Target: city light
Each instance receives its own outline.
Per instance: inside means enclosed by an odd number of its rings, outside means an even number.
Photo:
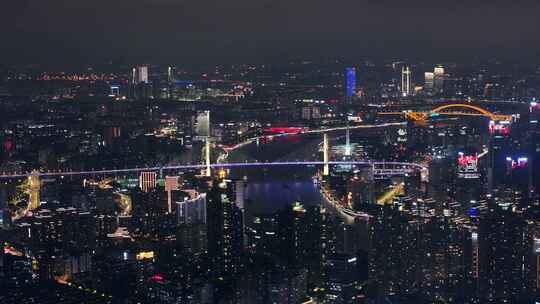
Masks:
[[[414,41],[406,42],[408,57],[401,44],[389,43],[378,51],[368,43],[363,46],[331,33],[352,33],[331,14],[322,14],[318,5],[275,3],[256,13],[251,5],[219,11],[213,6],[154,1],[151,9],[144,5],[106,7],[113,18],[100,18],[98,29],[70,22],[61,32],[54,24],[43,29],[41,40],[14,25],[40,28],[42,19],[10,12],[20,20],[3,24],[7,35],[5,52],[0,70],[0,300],[1,304],[32,303],[329,303],[535,303],[540,290],[540,201],[539,197],[540,117],[538,69],[525,52],[539,48],[520,46],[504,35],[518,30],[498,31],[496,44],[490,34],[472,38],[474,30],[452,35],[451,27],[472,28],[467,19],[448,23],[445,7],[431,8],[411,2],[401,8],[374,9],[367,3],[353,31],[370,32],[368,41],[392,41],[376,13],[407,18],[389,18],[401,37],[413,37],[421,27],[434,44],[449,47],[424,49]],[[498,29],[536,17],[534,7],[520,3],[518,10],[494,21],[477,13],[475,23]],[[97,8],[90,2],[82,9],[67,12],[65,7],[40,5],[41,14],[54,21],[62,14],[87,26]],[[234,38],[247,20],[256,43]],[[352,3],[339,3],[346,6],[338,19],[348,20],[360,9]],[[211,31],[187,30],[194,19],[203,25],[220,24]],[[295,17],[280,23],[271,20],[276,11]],[[480,11],[505,10],[498,3],[488,3]],[[503,45],[489,54],[477,52],[487,45]],[[193,18],[174,18],[174,12],[194,12]],[[290,36],[305,31],[309,23],[307,39]],[[469,55],[452,61],[452,52]],[[515,54],[523,66],[505,58]],[[307,22],[328,15],[328,22]],[[447,27],[434,26],[425,20],[436,20]],[[466,8],[457,7],[457,15],[467,15]],[[164,23],[172,30],[155,32]],[[495,53],[514,48],[503,57]],[[265,31],[254,21],[265,21]]]

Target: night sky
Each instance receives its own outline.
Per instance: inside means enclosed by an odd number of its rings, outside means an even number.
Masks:
[[[371,1],[359,0],[235,0],[225,1],[197,0],[191,1],[171,0],[4,0],[0,12],[0,34],[3,38],[0,47],[0,63],[21,62],[89,62],[103,60],[114,60],[160,62],[213,62],[265,60],[269,61],[293,58],[321,58],[328,57],[361,58],[367,56],[397,58],[401,57],[437,59],[467,58],[489,56],[503,56],[520,59],[536,56],[540,47],[540,1],[426,0],[395,1],[375,0]]]

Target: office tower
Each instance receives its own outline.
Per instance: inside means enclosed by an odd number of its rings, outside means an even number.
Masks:
[[[207,220],[206,216],[207,208],[207,202],[206,198],[207,194],[203,193],[193,198],[185,198],[180,201],[176,201],[177,209],[177,216],[179,224],[206,224]]]
[[[374,196],[374,181],[372,169],[371,167],[360,168],[359,172],[347,180],[347,203],[349,208],[356,210],[361,210],[362,205],[375,203]]]
[[[236,182],[235,180],[235,185],[236,203],[237,207],[244,211],[245,207],[245,194],[246,182],[243,180],[237,180]]]
[[[179,180],[180,176],[166,176],[165,179],[165,190],[167,193],[167,199],[168,213],[172,213],[172,191],[178,190],[180,186]]]
[[[40,199],[41,181],[39,175],[37,175],[37,171],[34,171],[27,179],[27,189],[29,196],[29,198],[30,210],[34,210],[40,207]]]
[[[157,173],[155,172],[142,172],[140,173],[139,182],[139,188],[144,192],[148,192],[156,187],[157,183]]]
[[[338,242],[338,238],[337,231],[343,231],[342,223],[341,223],[339,218],[335,217],[329,210],[325,209],[321,209],[321,248],[322,246],[321,255],[321,259],[323,263],[328,259],[339,251],[341,251]],[[325,272],[323,272],[323,276],[325,276]]]
[[[409,67],[407,66],[403,66],[402,69],[402,73],[401,90],[402,96],[409,96],[412,94],[412,90],[411,85],[412,87],[411,80],[411,71]]]
[[[429,164],[429,192],[430,196],[440,199],[446,198],[447,190],[447,186],[450,181],[452,174],[453,170],[450,158],[445,156],[436,156]]]
[[[350,99],[351,98],[356,94],[356,69],[353,67],[348,67],[350,68],[346,68],[346,97]]]
[[[434,88],[434,84],[435,76],[433,72],[425,72],[425,81],[424,90],[428,92],[433,92]]]
[[[372,205],[370,214],[373,216],[370,223],[369,231],[371,246],[369,253],[369,278],[375,286],[377,298],[383,298],[389,295],[396,294],[406,294],[413,293],[418,282],[416,277],[419,260],[417,248],[418,240],[418,229],[417,224],[410,223],[408,218],[394,207],[388,205],[382,206]]]
[[[493,193],[494,190],[500,187],[504,187],[505,178],[499,178],[505,176],[507,172],[506,158],[511,156],[510,131],[510,122],[500,122],[490,121],[489,126],[489,130],[490,136],[489,143],[488,188],[489,193]]]
[[[443,276],[443,290],[442,295],[446,298],[448,303],[453,298],[457,302],[464,302],[468,300],[476,298],[477,285],[478,247],[477,233],[472,225],[464,225],[458,221],[455,221],[451,214],[446,213],[441,221],[440,216],[435,223],[441,228],[442,236],[435,236],[435,240],[442,252],[445,262]]]
[[[206,141],[207,138],[211,135],[210,128],[210,111],[199,111],[195,117],[194,124],[193,123],[194,129],[194,139],[198,140],[199,141]]]
[[[531,168],[537,167],[540,162],[540,105],[536,100],[530,103],[529,124],[529,135],[530,140],[528,150],[528,154],[531,158],[530,163]],[[533,171],[531,176],[532,180],[531,186],[532,188],[531,190],[536,192],[540,191],[540,170],[531,170]]]
[[[406,195],[410,197],[415,201],[418,199],[422,199],[424,196],[425,192],[424,185],[422,182],[421,174],[419,171],[415,171],[410,173],[405,176],[404,187],[404,191]]]
[[[444,67],[440,66],[436,66],[434,69],[434,91],[437,93],[442,93],[444,86],[445,75],[445,71]]]
[[[149,80],[149,74],[147,65],[139,65],[141,66],[134,67],[131,72],[130,86],[129,93],[130,98],[137,99],[153,98],[152,88],[152,85]]]
[[[167,69],[167,80],[170,84],[174,79],[173,78],[173,69],[170,65]]]
[[[234,187],[235,197],[235,203],[237,207],[238,207],[242,214],[242,230],[244,243],[244,247],[248,246],[247,245],[248,240],[246,234],[246,197],[245,199],[246,184],[244,180],[237,180],[235,183]]]
[[[325,265],[326,273],[328,273],[328,277],[326,283],[326,287],[325,300],[329,303],[343,304],[358,303],[357,295],[358,291],[359,276],[358,271],[358,262],[357,257],[345,254],[336,254],[329,257]]]
[[[295,241],[294,239],[296,254],[299,262],[298,266],[308,270],[308,283],[315,285],[320,282],[321,278],[322,267],[321,263],[322,255],[321,233],[322,227],[322,217],[319,205],[315,206],[303,207],[300,203],[296,203],[293,207],[294,217],[294,229]]]
[[[137,68],[133,67],[135,68],[132,68],[131,73],[131,77],[130,82],[132,85],[136,85],[137,83]]]
[[[278,234],[279,228],[278,218],[277,214],[262,214],[258,215],[255,215],[249,225],[249,228],[247,229],[249,241],[249,247],[259,255],[275,256],[279,256],[280,252],[280,235]]]
[[[474,150],[464,149],[466,150],[458,152],[457,163],[457,172],[455,180],[453,184],[454,188],[452,197],[461,205],[463,214],[468,214],[468,211],[478,202],[484,193],[483,180],[480,173],[478,153],[474,152]]]
[[[0,239],[0,281],[2,281],[6,273],[5,257],[5,254],[4,243],[3,239]],[[0,288],[0,291],[4,289],[2,288]],[[0,233],[2,233],[1,230]]]
[[[207,208],[206,193],[196,193],[187,197],[178,194],[185,193],[180,191],[173,191],[173,199],[176,205],[177,224],[176,235],[177,242],[182,250],[196,254],[206,251],[208,243],[207,236]]]
[[[330,144],[329,140],[328,135],[327,133],[324,133],[323,138],[323,162],[324,160],[323,169],[323,176],[328,176],[330,173],[329,159],[330,157]]]
[[[508,156],[506,159],[506,175],[502,179],[506,189],[511,189],[514,195],[513,196],[517,203],[522,203],[525,207],[533,197],[534,193],[532,183],[532,174],[531,165],[529,162],[529,158],[524,156]]]
[[[50,280],[55,278],[64,276],[71,277],[76,274],[90,271],[90,259],[89,254],[94,250],[96,243],[96,223],[94,218],[89,212],[81,212],[74,208],[60,208],[52,211],[48,210],[35,213],[29,228],[28,235],[32,251],[35,255],[36,259],[36,271],[40,280]]]
[[[146,65],[141,65],[136,68],[136,73],[137,77],[136,80],[138,84],[142,83],[147,84],[149,83],[148,72],[148,66]]]
[[[444,215],[436,216],[429,216],[421,215],[415,218],[418,231],[417,245],[414,251],[418,260],[417,270],[419,277],[419,292],[427,299],[445,299],[444,302],[451,302],[462,303],[465,296],[472,292],[469,290],[465,291],[469,286],[471,279],[469,275],[469,263],[470,257],[469,250],[470,246],[468,245],[470,233],[458,224],[453,221],[452,215],[448,209],[445,209]]]
[[[2,229],[6,229],[9,227],[10,223],[10,215],[8,207],[7,196],[5,187],[0,187],[0,230]],[[1,240],[0,243],[2,243]]]
[[[480,219],[478,237],[479,235],[479,272],[480,292],[481,300],[487,303],[515,303],[525,291],[526,285],[524,270],[526,239],[524,238],[525,226],[526,224],[524,220],[514,213],[506,206],[501,207],[493,205],[489,213],[484,217]]]
[[[233,185],[229,182],[215,183],[212,188],[207,194],[206,198],[207,206],[207,221],[208,251],[213,267],[214,273],[225,275],[232,275],[237,272],[241,266],[241,256],[243,249],[243,218],[242,211],[236,206],[235,202]]]
[[[525,236],[525,264],[524,262],[525,272],[526,286],[529,297],[538,299],[540,292],[540,206],[534,206],[528,209],[524,217],[526,224],[524,238]]]

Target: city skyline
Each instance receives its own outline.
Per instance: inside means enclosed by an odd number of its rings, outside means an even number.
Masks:
[[[0,303],[169,304],[540,304],[540,74],[539,1],[446,2],[437,0],[384,1],[208,1],[159,0],[21,1],[6,2],[0,12],[0,185]]]

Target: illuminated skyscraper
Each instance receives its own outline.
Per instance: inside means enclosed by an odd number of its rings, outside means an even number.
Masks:
[[[152,86],[149,81],[149,73],[147,65],[140,65],[132,69],[129,94],[131,98],[138,99],[143,98],[153,98],[152,90]]]
[[[34,171],[29,177],[28,175],[28,187],[30,210],[34,210],[38,208],[40,205],[40,196],[41,184],[39,176],[35,173],[38,173]]]
[[[206,224],[207,219],[206,216],[206,203],[206,194],[202,193],[193,198],[188,199],[178,202],[176,202],[177,206],[177,215],[178,223],[183,224]]]
[[[211,149],[210,138],[208,137],[207,136],[204,150],[205,160],[205,170],[204,175],[208,177],[211,176]]]
[[[517,303],[519,298],[524,292],[526,287],[525,272],[525,265],[526,258],[525,254],[530,255],[524,249],[526,245],[525,233],[526,223],[518,214],[514,213],[506,207],[493,206],[488,215],[480,219],[479,231],[480,249],[479,274],[480,292],[482,303]]]
[[[418,237],[416,224],[410,220],[393,206],[388,205],[382,206],[377,206],[371,205],[373,209],[373,217],[370,221],[369,231],[370,239],[372,243],[369,253],[369,277],[376,286],[376,292],[378,297],[382,298],[389,295],[396,294],[405,294],[413,292],[417,282],[415,276],[420,265],[416,259],[418,250],[417,249]]]
[[[409,67],[404,67],[406,66],[402,67],[402,77],[401,90],[402,96],[407,96],[411,95],[412,92],[411,87],[411,71]]]
[[[195,138],[202,141],[207,139],[206,138],[210,136],[210,111],[201,111],[197,113],[195,124]]]
[[[144,192],[148,192],[152,189],[156,187],[157,181],[157,173],[155,172],[141,172],[139,179],[139,183],[140,189]]]
[[[135,85],[137,82],[137,68],[132,68],[131,77],[131,84]]]
[[[236,273],[239,269],[240,265],[240,261],[243,245],[243,217],[242,212],[235,203],[234,187],[231,183],[223,182],[218,185],[214,185],[206,197],[208,248],[208,252],[211,258],[214,269],[217,273],[230,275]]]
[[[327,133],[324,133],[323,138],[323,159],[324,163],[323,170],[323,174],[324,176],[328,176],[330,172],[329,169],[329,149],[330,151],[328,135]]]
[[[169,83],[173,81],[173,69],[170,65],[167,70],[167,80]]]
[[[344,254],[336,254],[329,258],[326,263],[325,267],[328,274],[326,293],[325,297],[328,303],[356,303],[357,301],[356,297],[358,292],[358,285],[359,279],[357,262],[357,257]]]
[[[443,90],[445,74],[445,70],[444,67],[440,66],[436,66],[434,70],[434,89],[437,93],[441,93]]]
[[[434,73],[430,72],[425,72],[425,82],[424,89],[429,92],[432,92],[434,88]]]
[[[148,72],[148,66],[144,65],[142,65],[137,67],[137,79],[136,77],[137,83],[142,83],[147,84],[149,83]]]
[[[353,67],[348,67],[350,68],[346,68],[346,97],[349,98],[353,97],[356,93],[356,69]]]
[[[165,191],[167,192],[168,208],[168,213],[172,213],[172,191],[178,190],[180,186],[179,181],[179,177],[177,176],[166,176],[165,181]]]

